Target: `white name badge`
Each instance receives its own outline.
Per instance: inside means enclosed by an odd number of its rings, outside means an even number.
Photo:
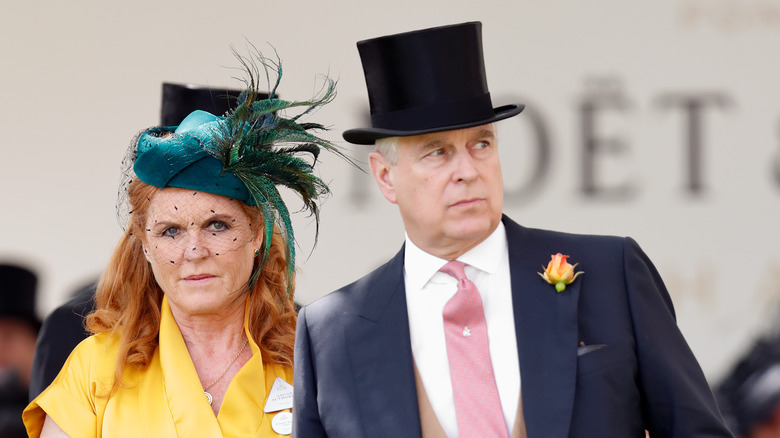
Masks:
[[[281,435],[290,435],[292,430],[292,413],[288,412],[280,412],[273,417],[271,424],[273,431]]]
[[[293,386],[289,384],[281,378],[277,377],[274,382],[264,408],[264,412],[267,413],[275,412],[286,409],[291,409],[293,406]]]

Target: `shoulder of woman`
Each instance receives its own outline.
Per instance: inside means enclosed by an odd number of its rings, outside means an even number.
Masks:
[[[72,353],[88,354],[92,355],[96,354],[103,355],[111,355],[115,356],[118,351],[120,342],[120,336],[118,333],[106,332],[104,333],[94,334],[81,341],[74,349]]]
[[[113,379],[119,348],[119,335],[110,333],[102,333],[87,337],[77,345],[71,353],[64,367],[70,369],[72,373],[86,374],[90,380]]]

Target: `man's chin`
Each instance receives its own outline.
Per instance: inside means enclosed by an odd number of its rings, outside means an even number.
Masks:
[[[496,228],[501,220],[491,220],[488,218],[474,218],[470,219],[462,219],[456,222],[453,226],[450,235],[454,238],[463,241],[467,243],[476,244],[486,239]]]

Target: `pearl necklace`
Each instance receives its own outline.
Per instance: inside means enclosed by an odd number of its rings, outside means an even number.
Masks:
[[[207,391],[225,376],[226,373],[235,362],[244,350],[248,343],[248,339],[246,339],[243,345],[236,355],[233,358],[230,362],[223,370],[219,376],[208,385],[204,389],[204,393],[206,397],[209,404],[211,406],[213,399],[212,395]]]

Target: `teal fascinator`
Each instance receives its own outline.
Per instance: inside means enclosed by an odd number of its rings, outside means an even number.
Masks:
[[[333,143],[314,134],[327,128],[320,124],[300,121],[301,117],[332,101],[336,94],[335,81],[325,77],[323,86],[313,98],[302,101],[289,101],[278,98],[276,92],[282,76],[282,67],[278,54],[275,62],[256,51],[252,60],[234,52],[247,73],[246,88],[238,98],[236,108],[223,115],[216,115],[200,110],[192,112],[176,127],[153,127],[139,134],[133,142],[123,163],[124,169],[118,208],[120,223],[124,227],[130,212],[122,213],[128,203],[122,201],[134,176],[145,183],[161,188],[176,187],[206,192],[233,198],[260,209],[264,227],[263,261],[267,255],[276,222],[285,237],[289,276],[294,270],[295,251],[293,231],[289,212],[278,189],[281,185],[293,190],[301,197],[305,209],[314,216],[318,232],[319,220],[318,198],[330,192],[327,184],[313,172],[321,149],[332,152],[351,162]],[[270,88],[269,97],[260,99],[257,85],[261,67]],[[284,114],[290,109],[299,109],[298,114],[289,117]],[[259,274],[258,269],[249,281],[252,285]]]
[[[161,127],[149,129],[139,137],[136,150],[136,158],[133,168],[136,175],[141,181],[160,188],[175,187],[196,190],[225,196],[239,200],[254,207],[257,203],[245,184],[235,174],[226,172],[224,163],[210,153],[224,129],[225,117],[219,117],[201,110],[196,110],[187,116],[178,127]]]

